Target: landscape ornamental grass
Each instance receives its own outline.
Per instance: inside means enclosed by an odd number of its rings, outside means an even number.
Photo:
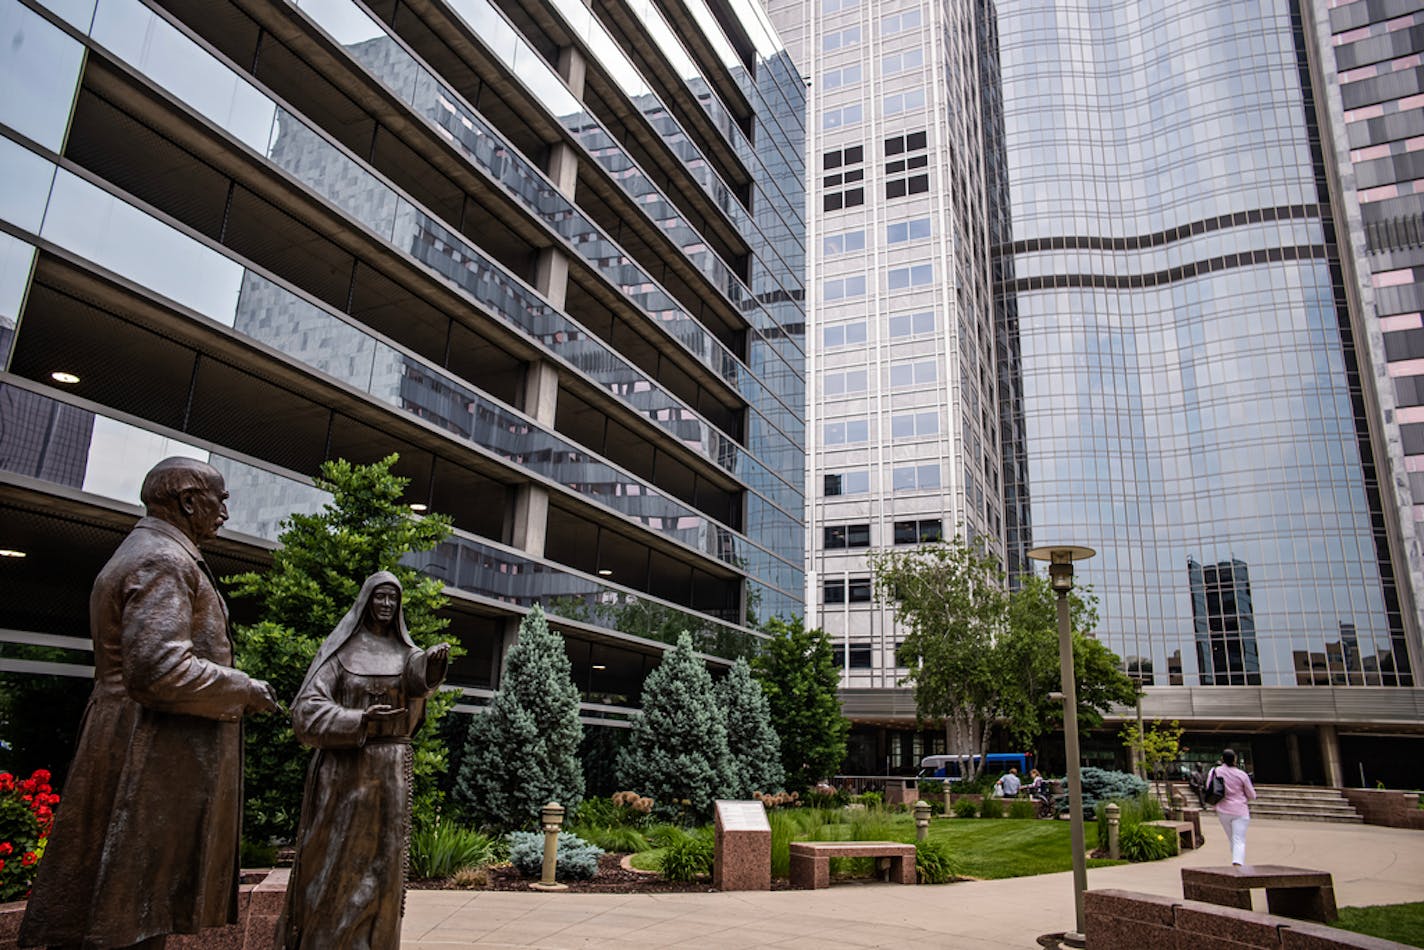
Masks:
[[[962,818],[973,818],[977,816],[979,811],[978,806],[975,802],[967,799],[963,799],[954,803],[953,810],[955,817]]]
[[[916,867],[918,884],[945,884],[957,877],[956,864],[947,841],[936,839],[929,839],[916,843]]]
[[[429,823],[417,825],[411,836],[409,848],[410,876],[419,879],[441,879],[450,877],[462,870],[481,867],[492,862],[497,856],[497,841],[489,836],[447,820],[437,820]]]
[[[1119,834],[1120,851],[1123,857],[1132,862],[1154,861],[1174,856],[1178,853],[1178,839],[1175,831],[1143,823],[1121,830]]]
[[[714,839],[710,826],[693,830],[670,842],[663,851],[660,867],[662,877],[672,881],[692,881],[712,874],[714,861]]]

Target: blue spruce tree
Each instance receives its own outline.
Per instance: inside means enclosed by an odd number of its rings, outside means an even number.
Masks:
[[[672,820],[707,819],[714,801],[732,794],[733,780],[730,773],[726,723],[712,680],[703,662],[693,654],[690,635],[682,633],[675,648],[645,680],[642,697],[642,711],[621,754],[617,773],[624,788],[653,797],[657,814]]]
[[[562,637],[550,630],[541,608],[536,605],[521,624],[518,642],[509,652],[500,687],[485,714],[474,716],[468,732],[463,760],[455,787],[455,800],[468,818],[482,825],[515,828],[535,826],[542,805],[555,800],[571,811],[583,800],[584,778],[578,752],[583,730],[579,718],[579,697]]]
[[[717,690],[721,708],[725,711],[732,787],[729,794],[745,800],[757,791],[772,793],[783,789],[785,782],[784,772],[780,759],[780,741],[771,723],[769,704],[760,684],[753,678],[747,660],[739,658],[728,675],[718,684]]]

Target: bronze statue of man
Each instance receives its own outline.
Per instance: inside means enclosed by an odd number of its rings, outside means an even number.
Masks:
[[[212,539],[227,518],[225,482],[216,468],[190,458],[167,458],[146,475],[141,492],[146,511],[97,577],[89,603],[96,676],[64,795],[19,934],[19,946],[162,947],[167,934],[188,933],[236,922],[238,854],[242,805],[242,716],[280,709],[271,686],[232,668],[233,651],[227,607],[197,546]]]

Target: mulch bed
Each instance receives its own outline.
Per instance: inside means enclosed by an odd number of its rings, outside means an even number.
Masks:
[[[568,885],[568,892],[577,893],[712,893],[718,891],[708,879],[692,882],[674,882],[663,879],[660,875],[626,869],[621,864],[624,854],[606,853],[598,858],[598,871],[594,878],[584,881],[560,881]],[[524,877],[510,865],[487,868],[488,882],[483,889],[505,891],[527,891],[533,879]],[[448,879],[412,880],[408,886],[415,889],[458,890]],[[788,881],[772,879],[772,890],[787,890],[792,889]]]

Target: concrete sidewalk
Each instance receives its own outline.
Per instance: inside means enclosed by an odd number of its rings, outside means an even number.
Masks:
[[[933,887],[911,887],[875,883],[839,885],[818,891],[637,895],[552,894],[500,892],[410,891],[403,931],[405,948],[657,948],[674,946],[708,948],[934,947],[973,950],[1037,947],[1036,936],[1072,928],[1073,916],[1071,872],[998,881],[969,882]],[[1247,834],[1249,861],[1323,869],[1332,872],[1340,906],[1424,901],[1424,832],[1369,826],[1256,820]],[[1204,826],[1205,847],[1165,861],[1089,870],[1088,888],[1118,888],[1181,897],[1181,867],[1228,864],[1231,859],[1220,827],[1214,821]]]

